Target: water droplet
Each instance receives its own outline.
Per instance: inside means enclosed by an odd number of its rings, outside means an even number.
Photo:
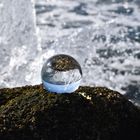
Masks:
[[[78,89],[79,86],[82,78],[82,71],[79,63],[72,57],[67,55],[61,54],[57,55],[56,55],[48,59],[43,66],[41,73],[42,79],[43,84],[45,89],[51,92],[62,93],[69,93],[73,92]]]

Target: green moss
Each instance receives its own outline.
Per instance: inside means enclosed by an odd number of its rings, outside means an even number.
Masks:
[[[38,85],[36,86],[29,86],[18,88],[8,89],[0,89],[0,140],[51,140],[110,140],[114,140],[135,139],[140,136],[139,132],[140,128],[140,110],[119,93],[103,87],[80,87],[78,90],[71,94],[60,94],[50,93],[43,89],[42,85]]]

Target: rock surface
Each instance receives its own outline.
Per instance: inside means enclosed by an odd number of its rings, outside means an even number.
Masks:
[[[29,86],[18,88],[8,89],[0,89],[0,140],[64,140],[125,140],[140,139],[140,134],[139,132],[140,128],[140,110],[130,102],[122,95],[115,91],[113,91],[103,87],[80,87],[78,90],[71,94],[56,94],[47,92],[43,88],[41,84],[36,86]]]

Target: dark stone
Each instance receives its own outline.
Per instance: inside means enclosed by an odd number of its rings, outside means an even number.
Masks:
[[[43,14],[44,13],[54,11],[52,10],[56,9],[56,6],[46,5],[41,4],[37,4],[35,5],[36,13],[37,14]]]
[[[89,15],[86,11],[85,9],[87,5],[85,3],[81,3],[77,6],[73,8],[75,9],[73,9],[68,12],[73,12],[79,15],[85,16]]]
[[[134,9],[130,7],[128,8],[123,7],[125,6],[120,6],[115,10],[108,10],[111,12],[117,13],[117,14],[130,15],[134,12]]]
[[[7,89],[0,89],[0,140],[125,140],[140,139],[140,110],[119,93],[108,89],[103,87],[81,87],[73,93],[69,94],[60,94],[50,93],[42,88],[42,84],[37,86],[28,86],[19,88]]]

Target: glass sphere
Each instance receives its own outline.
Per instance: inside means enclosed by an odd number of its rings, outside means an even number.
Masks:
[[[48,59],[44,64],[42,68],[41,74],[43,85],[45,89],[51,92],[62,93],[71,93],[78,89],[79,86],[82,78],[82,70],[80,64],[72,57],[67,55],[61,54],[57,55],[56,55]]]

